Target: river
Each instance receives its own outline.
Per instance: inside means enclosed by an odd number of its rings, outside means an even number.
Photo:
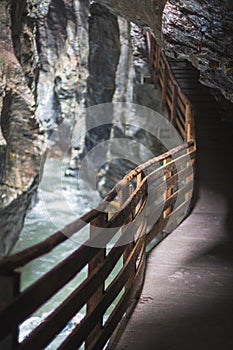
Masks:
[[[16,252],[33,245],[48,237],[59,228],[61,228],[71,221],[87,212],[90,209],[88,204],[78,190],[78,183],[77,178],[67,177],[63,176],[64,173],[59,160],[48,159],[45,165],[44,174],[38,192],[38,199],[36,204],[28,213],[26,217],[24,228],[16,245],[13,252]],[[80,246],[88,236],[88,232],[84,228],[78,236],[73,239],[69,239],[51,252],[29,264],[21,269],[21,290],[23,290],[44,274],[59,262]],[[44,318],[56,308],[87,276],[87,269],[84,269],[68,284],[47,303],[39,309],[27,320],[21,326],[19,340],[22,341],[33,328],[42,322]],[[70,331],[85,315],[85,309],[82,309],[72,320],[54,341],[45,349],[52,350],[57,348],[60,343]]]

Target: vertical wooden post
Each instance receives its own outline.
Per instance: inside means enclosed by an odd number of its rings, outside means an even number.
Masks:
[[[145,214],[140,213],[136,220],[137,220],[137,225],[138,227],[135,233],[136,233],[135,241],[139,239],[143,234],[144,236],[144,243],[143,254],[140,254],[138,258],[140,260],[145,251],[146,243],[145,245],[146,239],[146,225],[145,227],[146,222],[146,218]],[[143,204],[146,199],[147,193],[147,187],[145,187],[144,190],[142,197],[136,208],[136,216],[140,210],[141,212],[141,208]],[[137,176],[137,188],[141,187],[141,184],[145,176],[145,174],[141,172]]]
[[[96,272],[100,265],[102,265],[104,262],[106,254],[106,248],[104,247],[100,247],[98,253],[95,257],[89,264],[88,267],[88,277],[91,278]],[[94,237],[100,231],[102,226],[107,222],[107,213],[101,213],[96,219],[91,222],[90,229],[90,237]],[[104,290],[104,282],[97,290],[94,295],[90,298],[87,304],[87,315],[92,312],[99,303],[103,296]],[[101,316],[101,319],[96,326],[92,331],[85,342],[85,349],[89,349],[88,348],[92,341],[101,329],[102,328],[103,320]]]
[[[163,75],[162,90],[162,108],[164,112],[166,106],[167,90],[167,85],[168,71],[167,64],[165,63]]]
[[[186,176],[185,181],[186,185],[187,184],[191,181],[192,181],[193,174],[192,174],[188,176]],[[187,161],[186,164],[186,168],[190,167],[191,165],[192,167],[192,163],[191,159]],[[188,200],[190,197],[190,191],[186,193],[185,196],[184,200]],[[188,154],[190,149],[188,148],[187,147],[186,154]]]
[[[134,240],[134,232],[130,232],[130,233],[129,237],[126,237],[126,244],[127,246],[123,254],[123,263],[124,265],[129,256],[133,248],[135,243]],[[125,201],[129,198],[133,191],[133,186],[130,184],[127,185],[127,186],[122,189],[120,197],[121,205],[123,205]],[[130,276],[131,276],[125,285],[126,290],[127,289],[130,288],[132,280],[134,279],[136,268],[136,261],[134,265],[133,263],[131,266],[131,271]],[[133,221],[134,216],[132,212],[128,220],[129,223]],[[127,227],[122,227],[121,230],[122,235],[124,235],[127,229]]]
[[[157,65],[157,48],[155,40],[151,35],[151,40],[152,44],[151,45],[153,52],[153,63],[152,61],[153,65],[152,66],[154,71],[157,73],[156,71]]]
[[[157,85],[158,76],[157,67],[157,52],[155,39],[153,37],[151,33],[148,33],[147,38],[148,42],[149,56],[149,61],[151,73],[153,84],[154,82],[155,88]]]
[[[20,273],[12,272],[14,273],[12,273],[8,275],[4,275],[0,276],[0,304],[1,308],[3,306],[12,299],[19,294],[20,290]],[[13,327],[10,334],[4,339],[0,342],[0,349],[3,350],[10,350],[15,349],[18,343],[18,337],[19,325]]]
[[[124,205],[125,201],[129,198],[133,191],[133,186],[130,184],[128,184],[121,190],[120,195],[120,202],[121,208]],[[130,237],[126,237],[126,241],[125,239],[126,244],[130,243],[134,241],[134,238],[133,233]],[[132,212],[128,218],[127,223],[133,222],[132,221],[134,217],[134,212],[133,214]],[[124,236],[125,230],[126,232],[126,227],[122,227],[121,230],[121,231]]]
[[[170,120],[171,124],[174,125],[175,123],[177,111],[177,102],[178,88],[176,84],[173,85],[172,98],[172,106]]]
[[[193,174],[189,176],[193,176],[193,182],[192,197],[190,203],[190,211],[194,208],[197,197],[197,189],[196,172],[196,168],[195,157],[191,162],[193,170]],[[195,151],[196,147],[196,145],[193,145],[195,146],[191,146],[188,150],[187,148],[187,152],[191,151]]]
[[[185,200],[187,200],[191,197],[189,209],[191,211],[194,206],[194,205],[196,198],[196,190],[197,190],[196,186],[196,182],[195,175],[196,177],[195,162],[195,158],[193,159],[191,161],[191,159],[187,161],[186,166],[186,167],[191,166],[193,171],[191,175],[187,176],[185,180],[186,184],[187,184],[191,181],[193,181],[193,186],[191,190],[185,194]],[[186,153],[188,154],[193,151],[195,151],[195,143],[194,146],[187,148]]]
[[[172,188],[167,188],[165,194],[165,201],[171,197],[172,193]],[[163,212],[163,217],[165,218],[171,213],[172,209],[173,208],[169,207]],[[172,172],[168,172],[165,176],[165,180],[167,184],[167,180],[172,176]],[[167,164],[172,161],[172,157],[167,157],[169,158],[165,159],[163,163],[166,164]]]
[[[185,126],[186,138],[186,142],[189,142],[194,136],[193,134],[192,136],[193,129],[193,119],[191,107],[190,103],[186,103],[185,118]]]
[[[195,132],[194,117],[192,109],[190,102],[189,101],[186,105],[185,116],[186,142],[188,142],[192,140],[195,140]],[[193,175],[194,187],[190,207],[192,207],[195,199],[195,190],[196,192],[195,183],[195,166],[194,161],[191,161],[191,165],[189,161],[187,164],[187,166],[192,166],[193,168],[193,174],[187,177],[186,179],[186,183],[190,182]],[[194,150],[195,148],[195,144],[194,146],[188,149],[187,148],[187,153]],[[189,198],[190,194],[191,193],[187,193],[185,197],[186,201]]]
[[[138,189],[140,187],[142,180],[142,173],[140,173],[137,175],[136,182],[136,188]],[[140,202],[139,202],[135,209],[135,216],[140,208]]]
[[[136,212],[135,214],[137,215],[139,211],[140,211],[143,204],[146,199],[147,193],[147,187],[145,186],[143,194],[141,199],[136,208]],[[137,176],[137,188],[139,188],[140,187],[143,180],[145,176],[143,173],[139,173]],[[144,225],[143,224],[145,223],[146,217],[142,215],[140,215],[140,219],[138,217],[138,225],[140,220],[140,224]],[[141,237],[141,233],[140,231],[140,235]],[[138,233],[137,236],[138,238]],[[139,228],[140,230],[140,227]]]
[[[155,58],[156,57],[155,61],[156,65],[155,68],[158,75],[160,67],[160,66],[161,50],[159,45],[158,44],[157,46],[155,42],[154,44],[156,48],[156,54]]]
[[[147,32],[146,36],[147,40],[147,44],[149,56],[149,63],[152,68],[153,65],[153,42],[152,38],[151,33],[149,33]]]

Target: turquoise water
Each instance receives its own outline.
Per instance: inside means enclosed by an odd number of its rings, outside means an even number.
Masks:
[[[13,251],[16,252],[33,245],[41,241],[50,236],[54,232],[85,213],[90,209],[84,194],[80,195],[78,188],[78,182],[76,178],[67,177],[63,176],[64,172],[60,161],[50,159],[46,161],[43,178],[38,191],[38,202],[27,214],[24,228]],[[32,262],[21,269],[21,291],[26,288],[79,247],[88,237],[88,229],[84,229],[73,237],[62,244],[51,252]],[[35,327],[42,322],[44,318],[56,308],[87,276],[87,268],[85,268],[68,284],[47,303],[33,314],[32,316],[21,325],[20,332],[20,341],[25,338],[30,331]],[[70,331],[85,315],[85,307],[71,320],[71,322],[47,349],[51,350],[56,349],[58,345]]]
[[[63,176],[65,164],[61,161],[52,159],[48,159],[46,162],[41,183],[38,192],[38,200],[36,204],[27,214],[23,231],[21,232],[20,237],[13,251],[16,252],[31,246],[45,239],[58,230],[87,212],[91,209],[90,205],[95,204],[101,199],[96,192],[87,188],[87,184],[82,184],[80,179]],[[87,226],[71,238],[64,242],[48,254],[28,264],[20,270],[21,274],[21,290],[25,289],[73,252],[83,244],[89,236],[89,230]],[[84,268],[79,274],[45,304],[20,326],[19,342],[21,341],[68,297],[81,283],[87,276],[87,268]],[[49,346],[45,350],[55,350],[76,325],[82,320],[86,313],[86,307],[83,307],[73,318]],[[123,264],[122,258],[117,264],[108,277],[105,283],[105,289],[119,272]],[[103,320],[105,323],[109,315],[113,310],[122,295],[123,289],[120,294],[104,314]],[[119,237],[119,231],[111,241],[107,247],[108,252]]]

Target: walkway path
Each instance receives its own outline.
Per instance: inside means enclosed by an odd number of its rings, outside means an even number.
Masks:
[[[118,344],[113,346],[114,350],[226,350],[233,349],[233,242],[232,238],[233,230],[233,188],[232,184],[233,174],[232,166],[233,134],[232,130],[226,123],[220,120],[218,105],[209,93],[208,89],[198,84],[198,73],[191,67],[183,62],[179,63],[172,62],[172,69],[180,85],[189,98],[193,105],[196,113],[196,127],[198,152],[197,169],[198,196],[196,206],[192,214],[184,221],[182,225],[154,249],[149,256],[146,277],[141,297]]]

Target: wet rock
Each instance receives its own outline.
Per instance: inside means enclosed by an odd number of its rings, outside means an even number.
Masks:
[[[98,2],[106,6],[113,11],[118,14],[130,21],[137,24],[140,27],[146,29],[151,29],[154,33],[156,37],[160,42],[161,39],[161,22],[163,9],[167,0],[134,0],[133,2],[128,0],[121,0],[117,1],[113,0],[98,0]]]
[[[0,2],[1,23],[0,40],[1,49],[0,58],[0,122],[1,132],[0,157],[1,161],[0,184],[0,255],[4,254],[9,251],[15,242],[22,228],[26,212],[38,184],[41,161],[41,157],[43,150],[43,137],[36,112],[35,99],[33,93],[33,84],[30,84],[29,76],[33,71],[33,67],[29,68],[30,64],[27,65],[17,60],[16,56],[18,53],[15,49],[15,45],[12,40],[12,34],[11,29],[13,25],[12,20],[15,16],[10,16],[10,9],[5,1]],[[24,8],[24,12],[29,15],[27,8]]]
[[[154,1],[150,0],[142,1],[134,1],[132,7],[132,2],[128,0],[122,0],[118,1],[110,0],[97,0],[117,13],[131,21],[137,24],[142,28],[152,31],[157,41],[162,44],[169,56],[187,58],[200,72],[200,79],[202,83],[212,88],[220,90],[225,97],[233,102],[233,71],[232,58],[233,38],[232,34],[233,30],[233,4],[232,0],[195,0],[191,1],[187,0],[171,0],[167,1],[161,0]]]
[[[76,114],[78,107],[84,105],[84,101],[86,89],[87,67],[89,46],[88,45],[88,26],[89,4],[89,0],[52,0],[41,2],[38,13],[37,30],[37,42],[39,53],[39,57],[41,65],[39,75],[37,94],[38,94],[38,115],[48,133],[49,138],[58,125],[62,125],[62,132],[58,135],[56,156],[59,156],[59,148],[68,148]]]
[[[119,20],[120,26],[121,54],[116,77],[116,89],[113,101],[120,102],[124,102],[120,105],[116,103],[113,113],[113,121],[118,123],[111,128],[111,135],[113,142],[109,142],[108,155],[108,160],[106,164],[102,166],[97,176],[98,188],[103,198],[109,190],[128,172],[151,157],[162,153],[164,149],[159,140],[143,128],[143,121],[141,115],[134,113],[135,105],[139,105],[147,107],[156,111],[161,111],[161,105],[159,93],[155,88],[153,83],[146,83],[147,79],[151,81],[146,46],[146,40],[141,28],[134,24],[132,24],[121,18]],[[138,125],[142,125],[141,129]]]
[[[187,58],[200,72],[200,81],[204,84],[212,88],[220,90],[227,99],[233,101],[233,34],[233,11],[228,1],[217,0],[207,1],[201,1],[197,0],[191,1],[178,1],[168,0],[164,11],[163,22],[164,43],[166,52],[169,56],[182,57]]]
[[[86,106],[88,107],[100,104],[111,102],[114,94],[116,85],[115,84],[116,73],[120,55],[120,47],[119,30],[117,18],[115,15],[111,14],[109,10],[100,4],[92,4],[90,8],[89,31],[89,44],[90,48],[88,65],[89,71],[89,75],[87,83],[87,89]],[[96,121],[102,120],[102,116],[97,111],[92,110],[91,115],[86,115],[86,132],[84,155],[91,149],[100,142],[109,139],[111,128],[111,117],[112,113],[109,114],[109,124],[102,125],[95,129],[91,129],[91,125]]]
[[[39,70],[39,62],[37,50],[36,45],[36,28],[37,6],[37,0],[32,0],[25,2],[25,0],[12,0],[11,3],[11,12],[10,10],[12,24],[11,31],[13,45],[15,54],[22,67],[23,71],[27,84],[32,91],[35,97],[36,95],[37,82]]]

